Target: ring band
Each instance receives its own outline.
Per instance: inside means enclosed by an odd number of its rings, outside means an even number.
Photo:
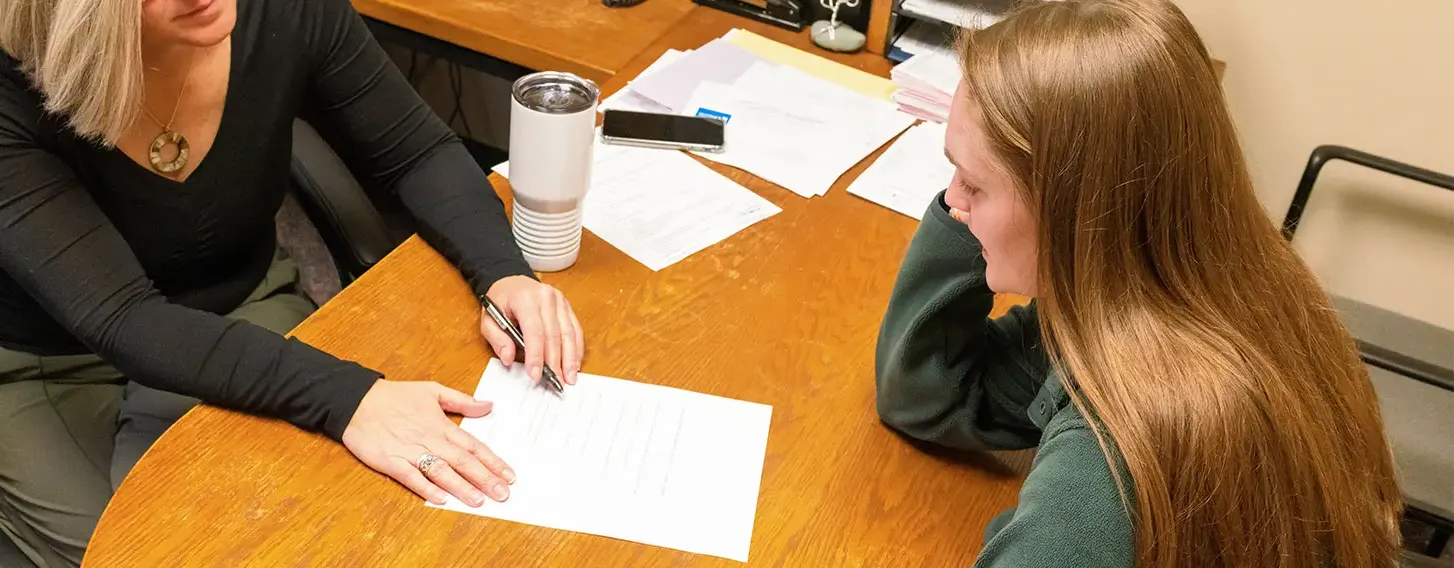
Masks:
[[[428,452],[424,452],[417,460],[417,469],[423,474],[427,476],[429,475],[429,471],[435,464],[439,460],[438,456]]]

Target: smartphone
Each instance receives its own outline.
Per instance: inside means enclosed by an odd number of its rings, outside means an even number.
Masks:
[[[605,110],[601,135],[604,142],[615,144],[696,151],[721,152],[725,147],[725,121],[716,117],[689,116],[617,110]]]

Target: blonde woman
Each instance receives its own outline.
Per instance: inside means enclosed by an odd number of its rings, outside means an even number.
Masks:
[[[583,351],[579,324],[561,293],[532,279],[485,176],[442,122],[427,109],[388,60],[346,0],[0,0],[0,308],[0,529],[41,566],[76,565],[114,485],[165,427],[198,400],[282,419],[342,442],[363,462],[435,502],[449,493],[472,505],[506,498],[514,473],[487,448],[447,420],[446,411],[475,416],[489,412],[489,404],[429,382],[391,382],[377,373],[281,336],[314,308],[293,290],[297,269],[275,253],[273,218],[289,182],[290,124],[301,113],[312,117],[366,183],[394,191],[421,222],[426,238],[460,268],[476,292],[488,295],[527,331],[525,362],[534,377],[548,363],[572,383]],[[505,361],[516,356],[508,338],[490,322],[481,329]]]
[[[1039,448],[1015,508],[991,521],[976,567],[1312,568],[1396,566],[1400,499],[1374,393],[1351,340],[1317,283],[1258,203],[1208,55],[1188,20],[1169,1],[1066,1],[1028,4],[989,29],[967,34],[962,50],[964,81],[956,94],[944,148],[957,170],[947,191],[929,208],[907,254],[881,330],[877,355],[878,411],[886,423],[912,437],[965,450]],[[989,320],[993,292],[1012,292],[1035,297],[1032,306]]]

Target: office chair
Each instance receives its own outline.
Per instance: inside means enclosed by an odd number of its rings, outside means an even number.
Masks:
[[[1405,499],[1405,523],[1432,528],[1427,544],[1406,560],[1408,566],[1421,566],[1443,554],[1454,531],[1454,441],[1454,331],[1342,297],[1333,296],[1333,303],[1354,337],[1377,391]],[[1283,235],[1292,240],[1322,167],[1331,160],[1341,160],[1454,192],[1454,177],[1341,146],[1325,145],[1313,150],[1283,222]]]
[[[0,565],[9,568],[33,568],[34,564],[23,554],[17,545],[4,535],[0,535]]]
[[[412,224],[406,221],[407,215],[384,215],[379,208],[379,204],[392,205],[395,210],[402,208],[391,197],[372,194],[360,185],[342,160],[315,129],[301,118],[293,123],[293,145],[291,165],[292,195],[313,226],[336,266],[339,285],[346,285],[380,260],[414,232]]]

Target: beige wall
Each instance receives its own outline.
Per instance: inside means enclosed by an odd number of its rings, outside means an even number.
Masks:
[[[1454,172],[1454,0],[1176,0],[1199,30],[1214,56],[1228,63],[1224,85],[1261,198],[1275,220],[1281,221],[1311,149],[1320,144],[1341,144],[1449,174]],[[1454,329],[1454,193],[1407,182],[1337,161],[1325,168],[1295,241],[1330,291]]]

